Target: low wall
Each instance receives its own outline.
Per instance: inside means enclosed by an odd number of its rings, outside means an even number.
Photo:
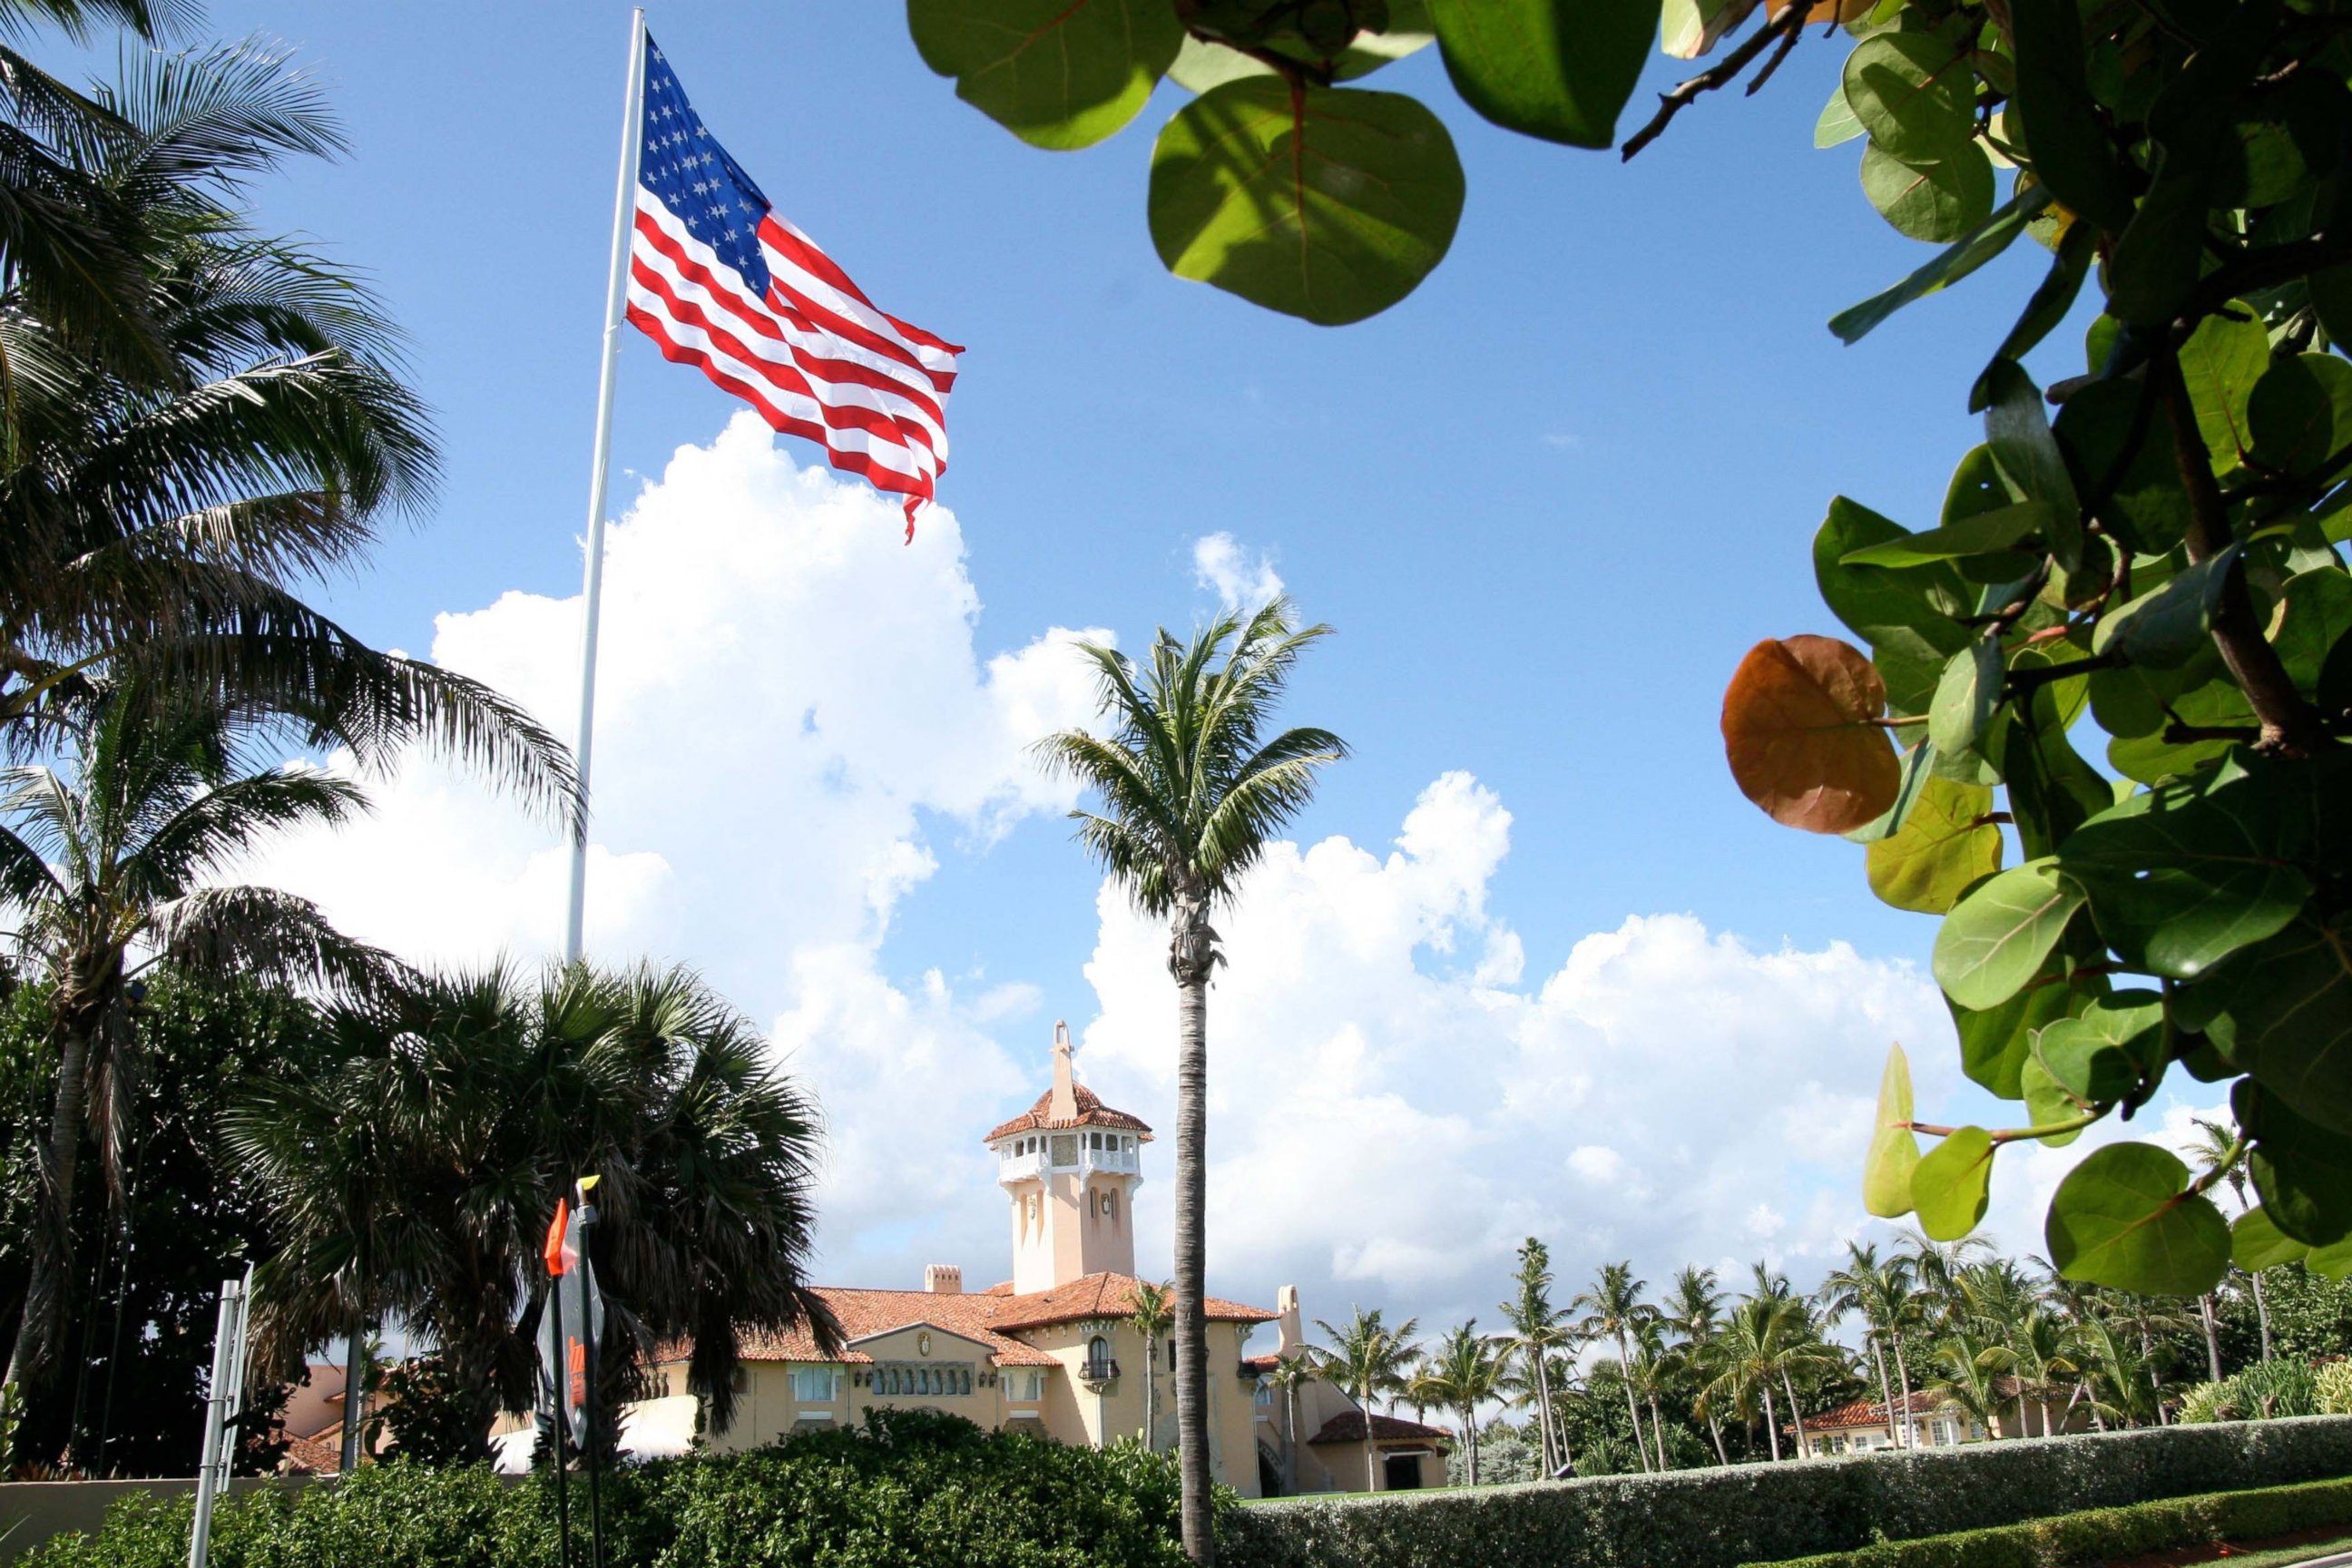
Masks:
[[[129,1494],[143,1492],[165,1499],[194,1493],[196,1483],[193,1478],[118,1480],[72,1480],[0,1483],[0,1562],[9,1561],[58,1534],[69,1531],[95,1532],[111,1503]],[[306,1484],[309,1478],[236,1478],[229,1482],[230,1492],[240,1493],[262,1487],[291,1488]]]
[[[1220,1568],[1724,1568],[1853,1549],[1877,1538],[1906,1539],[2157,1499],[2352,1476],[2352,1416],[2181,1426],[2048,1439],[2012,1439],[1926,1450],[1427,1493],[1275,1500],[1234,1509],[1221,1524]]]

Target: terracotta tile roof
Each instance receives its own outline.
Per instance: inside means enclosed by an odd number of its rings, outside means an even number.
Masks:
[[[988,1348],[994,1365],[1058,1365],[1053,1357],[996,1331],[992,1319],[1011,1298],[1000,1295],[819,1287],[814,1291],[832,1308],[849,1346],[839,1358],[824,1356],[804,1327],[781,1333],[747,1335],[741,1352],[747,1361],[835,1361],[867,1364],[873,1359],[855,1342],[898,1329],[925,1324],[976,1341]]]
[[[1885,1401],[1862,1400],[1850,1403],[1815,1415],[1807,1415],[1804,1425],[1809,1433],[1886,1427],[1889,1424],[1888,1406]],[[1915,1392],[1910,1397],[1909,1414],[1915,1418],[1929,1417],[1937,1414],[1940,1406],[1923,1394]],[[1784,1424],[1783,1431],[1793,1431],[1793,1424]]]
[[[990,1326],[1003,1331],[1087,1320],[1125,1318],[1132,1311],[1134,1288],[1144,1282],[1129,1275],[1105,1272],[1089,1275],[1053,1289],[994,1299],[1000,1306]],[[1211,1297],[1203,1302],[1209,1321],[1255,1322],[1275,1321],[1278,1313]]]
[[[1098,1096],[1083,1085],[1073,1085],[1077,1115],[1067,1119],[1050,1118],[1052,1089],[1040,1096],[1030,1110],[992,1130],[982,1140],[990,1144],[1002,1138],[1029,1131],[1094,1127],[1113,1128],[1138,1133],[1148,1142],[1151,1138],[1151,1130],[1139,1118],[1126,1112],[1104,1107]]]
[[[1243,1357],[1240,1364],[1244,1373],[1255,1374],[1271,1373],[1278,1367],[1281,1358],[1274,1354]]]
[[[309,1436],[289,1436],[279,1466],[280,1473],[332,1476],[340,1474],[340,1454],[341,1443],[341,1423],[338,1423]]]
[[[1375,1413],[1372,1416],[1372,1433],[1375,1443],[1399,1439],[1421,1439],[1450,1444],[1452,1434],[1444,1429],[1403,1418]],[[1363,1412],[1350,1409],[1333,1415],[1315,1436],[1308,1439],[1309,1445],[1364,1442],[1365,1436]]]

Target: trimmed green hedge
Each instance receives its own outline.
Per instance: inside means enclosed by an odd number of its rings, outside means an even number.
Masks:
[[[967,1420],[912,1411],[877,1413],[869,1426],[803,1435],[751,1453],[656,1462],[606,1479],[607,1562],[621,1568],[1184,1568],[1177,1536],[1179,1483],[1172,1458],[1126,1446],[1100,1452],[1023,1436],[986,1434]],[[212,1568],[545,1568],[555,1559],[554,1495],[547,1480],[504,1481],[484,1466],[431,1468],[399,1460],[299,1490],[257,1489],[228,1500],[215,1515]],[[97,1535],[68,1534],[32,1550],[16,1568],[184,1568],[192,1501],[136,1494],[113,1508]],[[586,1561],[587,1493],[575,1477],[570,1499],[579,1563]]]
[[[2352,1522],[2352,1480],[2327,1480],[2293,1486],[2171,1499],[1908,1541],[1879,1542],[1855,1550],[1792,1560],[1773,1568],[2060,1568],[2192,1545],[2254,1542]]]
[[[2316,1417],[1967,1445],[1960,1447],[1454,1491],[1279,1500],[1237,1510],[1221,1522],[1224,1568],[1720,1568],[1853,1550],[1881,1540],[1907,1540],[2154,1500],[2352,1476],[2352,1417]]]

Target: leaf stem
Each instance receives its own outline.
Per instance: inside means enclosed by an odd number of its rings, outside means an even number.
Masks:
[[[2036,1139],[2079,1131],[2094,1124],[2110,1113],[2111,1106],[2088,1110],[2078,1116],[2046,1125],[1993,1131],[1987,1134],[1990,1142],[1997,1146],[2011,1142]],[[1936,1137],[1949,1137],[1962,1130],[1957,1127],[1916,1121],[1906,1121],[1888,1124],[1899,1129]]]

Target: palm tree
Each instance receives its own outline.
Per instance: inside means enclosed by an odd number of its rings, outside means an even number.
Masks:
[[[58,1064],[48,1134],[40,1160],[41,1220],[33,1238],[31,1274],[4,1383],[15,1388],[51,1374],[72,1267],[70,1221],[83,1138],[91,1140],[109,1194],[122,1193],[124,1129],[118,1112],[139,1075],[136,1032],[129,1025],[130,985],[142,968],[165,959],[194,971],[366,991],[382,984],[395,968],[384,954],[339,935],[311,902],[270,889],[207,885],[251,849],[280,832],[346,820],[365,804],[355,786],[304,767],[254,768],[251,726],[202,700],[159,695],[136,686],[93,690],[68,729],[66,765],[26,764],[0,773],[0,898],[19,911],[19,951],[54,986],[52,1031]]]
[[[1157,1347],[1173,1325],[1171,1286],[1139,1281],[1130,1294],[1129,1323],[1142,1338],[1144,1352],[1143,1442],[1147,1450],[1155,1450],[1156,1405],[1155,1396],[1158,1366]]]
[[[1859,1314],[1865,1322],[1865,1340],[1872,1353],[1897,1447],[1912,1445],[1911,1385],[1904,1356],[1903,1331],[1917,1321],[1918,1306],[1912,1289],[1913,1260],[1900,1256],[1881,1259],[1875,1245],[1849,1242],[1847,1265],[1827,1276],[1820,1290],[1824,1310],[1832,1323],[1849,1314]],[[1891,1349],[1902,1395],[1899,1405],[1888,1373],[1888,1353]]]
[[[1647,1282],[1633,1278],[1630,1260],[1602,1265],[1591,1286],[1570,1302],[1568,1310],[1584,1314],[1576,1326],[1586,1338],[1612,1337],[1618,1347],[1620,1367],[1630,1371],[1633,1359],[1631,1338],[1636,1326],[1654,1319],[1657,1310],[1643,1300]],[[1645,1473],[1650,1467],[1642,1425],[1630,1376],[1624,1384],[1628,1413],[1632,1425],[1633,1443]]]
[[[1517,1252],[1519,1268],[1513,1279],[1517,1289],[1499,1309],[1512,1330],[1506,1358],[1517,1368],[1517,1384],[1536,1409],[1542,1475],[1549,1477],[1566,1461],[1564,1435],[1558,1433],[1548,1363],[1552,1354],[1576,1342],[1574,1334],[1550,1300],[1553,1276],[1549,1267],[1549,1250],[1536,1237],[1528,1237]]]
[[[1938,1342],[1933,1352],[1932,1380],[1925,1392],[1939,1409],[1956,1412],[1969,1422],[1981,1426],[1989,1436],[1997,1436],[2000,1396],[1996,1384],[1997,1372],[2014,1354],[2000,1344],[1989,1343],[1963,1331]]]
[[[1330,1342],[1329,1347],[1308,1347],[1320,1374],[1345,1391],[1359,1404],[1364,1425],[1364,1446],[1368,1490],[1379,1491],[1381,1480],[1375,1457],[1373,1405],[1377,1397],[1404,1389],[1415,1353],[1413,1339],[1419,1321],[1413,1318],[1393,1331],[1385,1326],[1379,1308],[1368,1313],[1357,1306],[1345,1328],[1338,1329],[1318,1319],[1316,1326]]]
[[[1780,1461],[1779,1424],[1771,1388],[1785,1350],[1785,1304],[1750,1295],[1734,1306],[1719,1337],[1716,1376],[1701,1390],[1700,1398],[1710,1410],[1727,1402],[1746,1418],[1760,1407],[1772,1460]]]
[[[1971,1236],[1954,1242],[1937,1242],[1916,1230],[1906,1230],[1899,1240],[1915,1290],[1926,1299],[1922,1302],[1922,1317],[1938,1328],[1950,1328],[1964,1309],[1958,1281],[1968,1266],[1994,1255],[1992,1242],[1981,1236]]]
[[[2027,1436],[2027,1394],[2042,1406],[2043,1436],[2053,1436],[2049,1411],[2062,1386],[2078,1388],[2082,1371],[2076,1339],[2067,1324],[2045,1309],[2033,1308],[2019,1324],[2011,1342],[2014,1373],[2018,1379],[2021,1436]]]
[[[2224,1170],[2226,1182],[2240,1204],[2242,1213],[2252,1206],[2248,1194],[2249,1177],[2245,1163],[2240,1157],[2240,1139],[2235,1130],[2202,1118],[2194,1120],[2199,1137],[2191,1152],[2205,1173]],[[2266,1363],[2273,1358],[2271,1328],[2262,1269],[2248,1271],[2257,1314],[2261,1359]],[[2211,1341],[2211,1309],[2210,1296],[2201,1302],[2208,1328],[2209,1346]],[[2212,1357],[2218,1382],[2218,1353]]]
[[[1717,1344],[1726,1300],[1714,1270],[1687,1265],[1677,1273],[1664,1310],[1665,1321],[1682,1337],[1676,1352],[1678,1373],[1702,1386],[1714,1375]],[[1710,1437],[1721,1465],[1729,1465],[1718,1418],[1712,1409],[1695,1410],[1695,1414],[1704,1414],[1708,1423]]]
[[[1319,1376],[1309,1355],[1296,1353],[1277,1358],[1274,1368],[1264,1375],[1267,1384],[1281,1395],[1285,1410],[1286,1479],[1287,1490],[1294,1495],[1299,1490],[1298,1457],[1304,1439],[1300,1432],[1299,1389]]]
[[[71,138],[65,153],[121,214],[138,247],[145,331],[163,357],[153,374],[126,374],[51,316],[30,286],[0,291],[0,397],[10,436],[0,459],[0,742],[36,748],[89,671],[110,668],[118,683],[211,690],[236,709],[282,715],[304,744],[343,746],[372,765],[420,741],[480,769],[543,806],[579,815],[578,788],[566,751],[530,717],[484,687],[433,665],[376,651],[298,597],[299,584],[354,562],[386,521],[428,496],[436,459],[423,411],[399,377],[394,331],[356,279],[296,243],[256,235],[235,210],[247,182],[291,154],[332,153],[339,136],[312,84],[272,52],[238,45],[197,54],[133,56],[98,102],[111,126]]]
[[[1660,1473],[1670,1468],[1664,1439],[1664,1426],[1659,1405],[1660,1397],[1674,1375],[1675,1366],[1664,1341],[1665,1326],[1661,1317],[1654,1316],[1639,1322],[1633,1332],[1637,1348],[1634,1359],[1624,1370],[1629,1391],[1637,1394],[1649,1410],[1651,1436]]]
[[[1100,811],[1073,811],[1078,841],[1145,914],[1171,921],[1170,968],[1178,991],[1179,1030],[1175,1241],[1177,1390],[1183,1546],[1195,1563],[1213,1562],[1205,1316],[1206,992],[1213,970],[1223,958],[1210,914],[1235,898],[1241,879],[1280,830],[1310,803],[1319,770],[1348,753],[1339,736],[1316,727],[1266,733],[1298,657],[1330,627],[1293,627],[1289,602],[1276,597],[1244,621],[1231,612],[1219,616],[1183,644],[1161,627],[1142,669],[1111,647],[1082,642],[1078,649],[1096,666],[1106,736],[1075,729],[1045,738],[1037,748],[1047,767],[1099,795]]]
[[[1479,1485],[1478,1407],[1497,1394],[1503,1363],[1489,1337],[1478,1335],[1475,1318],[1449,1331],[1423,1362],[1408,1384],[1407,1396],[1418,1403],[1447,1408],[1458,1416],[1466,1447],[1468,1484],[1474,1488]]]
[[[814,1175],[819,1132],[813,1106],[775,1068],[757,1030],[689,971],[643,966],[611,972],[573,964],[531,981],[507,967],[425,976],[387,997],[331,1008],[329,1020],[344,1058],[331,1074],[266,1089],[226,1129],[230,1150],[263,1194],[282,1245],[257,1273],[261,1356],[280,1365],[360,1321],[393,1313],[436,1346],[457,1385],[481,1401],[479,1431],[497,1409],[528,1405],[545,1276],[536,1264],[548,1214],[577,1176],[599,1176],[595,1263],[607,1302],[605,1377],[623,1386],[657,1344],[688,1341],[688,1381],[720,1430],[731,1423],[742,1336],[804,1328],[824,1346],[838,1347],[839,1327],[807,1281],[814,1233]]]

